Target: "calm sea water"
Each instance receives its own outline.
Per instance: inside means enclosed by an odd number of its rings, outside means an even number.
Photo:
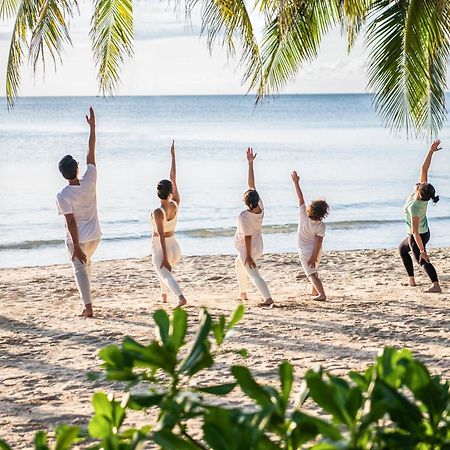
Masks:
[[[370,106],[370,97],[366,95],[298,95],[279,97],[254,108],[253,98],[240,96],[172,97],[120,97],[112,99],[73,97],[45,98],[22,98],[11,113],[2,106],[0,112],[0,267],[49,264],[65,262],[63,217],[57,215],[54,196],[65,184],[57,169],[58,160],[67,153],[84,162],[88,131],[84,115],[91,104],[97,111],[98,207],[104,237],[97,254],[97,259],[108,259],[146,256],[150,251],[149,212],[158,204],[155,193],[157,180],[168,177],[170,141],[176,139],[179,184],[183,201],[177,235],[185,255],[234,253],[232,236],[246,186],[245,147],[251,145],[257,151],[256,176],[257,187],[266,204],[265,247],[266,252],[296,251],[295,231],[297,220],[297,206],[290,175],[294,168],[300,173],[306,199],[325,198],[331,206],[325,249],[387,248],[396,246],[404,235],[402,206],[417,179],[420,165],[428,143],[394,138],[382,125]],[[429,207],[433,246],[450,246],[450,127],[442,131],[444,150],[437,154],[430,173],[441,199],[438,205]]]

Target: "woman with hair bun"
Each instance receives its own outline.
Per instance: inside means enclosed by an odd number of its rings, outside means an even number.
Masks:
[[[153,230],[152,247],[152,262],[160,281],[161,289],[161,299],[163,303],[167,303],[167,296],[168,288],[175,294],[178,299],[177,307],[185,306],[187,302],[172,272],[172,267],[178,263],[181,257],[181,249],[174,235],[177,220],[180,198],[176,181],[176,165],[174,141],[171,146],[171,161],[170,180],[165,179],[160,181],[157,186],[157,194],[161,202],[161,206],[153,211],[151,215],[151,221]]]
[[[255,181],[253,164],[257,154],[253,152],[253,148],[248,148],[246,153],[248,164],[248,189],[244,194],[243,200],[247,209],[241,212],[238,219],[238,223],[234,239],[235,247],[239,253],[235,261],[235,265],[240,291],[240,296],[241,300],[247,300],[248,277],[263,296],[264,300],[259,306],[268,307],[274,303],[267,285],[258,270],[255,260],[261,256],[263,252],[262,225],[264,214],[264,208],[263,203],[258,193],[255,188]]]
[[[417,261],[424,269],[432,283],[431,287],[424,292],[430,293],[440,293],[441,289],[435,268],[430,262],[430,258],[426,251],[426,245],[430,238],[430,232],[426,215],[429,199],[435,204],[439,201],[439,196],[436,196],[435,188],[428,182],[428,172],[431,162],[433,154],[440,150],[440,140],[436,140],[432,144],[422,164],[420,176],[420,182],[416,183],[415,191],[408,198],[404,207],[408,236],[403,240],[399,246],[399,252],[402,259],[409,278],[409,286],[417,286],[414,275],[414,268],[410,253],[412,251]]]

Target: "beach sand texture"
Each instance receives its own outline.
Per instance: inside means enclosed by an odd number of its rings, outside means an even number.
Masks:
[[[242,363],[250,367],[257,378],[267,382],[277,382],[277,364],[285,358],[295,365],[297,375],[301,376],[307,369],[319,364],[339,376],[351,369],[362,370],[373,360],[379,350],[388,345],[410,348],[435,373],[450,379],[450,248],[431,250],[430,254],[440,276],[444,293],[438,295],[424,294],[419,289],[429,286],[426,275],[417,268],[418,288],[403,287],[400,283],[406,279],[401,261],[395,250],[368,250],[325,253],[320,270],[329,298],[327,302],[312,302],[308,294],[309,286],[295,254],[269,254],[260,260],[260,268],[271,290],[278,307],[271,309],[256,308],[260,296],[251,288],[245,316],[228,342],[226,348],[247,348],[250,356],[246,361],[234,355],[222,356],[209,378],[200,381],[216,383],[229,378],[228,363]],[[149,258],[95,262],[93,282],[96,318],[90,319],[78,318],[79,300],[69,265],[0,270],[1,303],[0,323],[0,437],[19,449],[32,447],[32,439],[36,430],[46,430],[61,422],[86,426],[92,410],[90,400],[93,392],[100,389],[120,393],[119,385],[87,381],[85,372],[99,368],[98,350],[106,345],[119,342],[126,334],[144,343],[153,338],[152,312],[163,305],[157,301],[159,289]],[[194,333],[200,305],[207,306],[212,314],[228,314],[236,307],[237,287],[234,271],[234,256],[186,256],[176,269],[177,277],[189,300],[190,334]],[[144,416],[131,415],[128,423],[144,424]],[[239,402],[239,391],[235,390],[229,402]],[[169,302],[176,304],[172,295]]]

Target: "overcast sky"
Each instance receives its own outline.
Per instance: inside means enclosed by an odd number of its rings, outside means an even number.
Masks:
[[[248,88],[241,84],[242,73],[234,61],[227,61],[226,52],[218,46],[210,56],[204,37],[199,39],[199,22],[194,18],[191,27],[187,26],[184,17],[177,17],[172,8],[167,7],[165,2],[134,0],[135,31],[135,56],[126,64],[121,77],[122,82],[117,94],[124,95],[236,94],[245,94]],[[91,10],[90,2],[80,1],[81,16],[74,18],[71,28],[73,47],[68,47],[62,63],[55,74],[51,61],[47,66],[44,82],[41,71],[35,78],[30,67],[25,66],[22,75],[21,95],[98,95],[98,87],[88,34]],[[346,49],[346,40],[335,30],[324,41],[319,58],[313,64],[305,66],[294,82],[286,87],[283,93],[364,92],[367,80],[365,74],[363,52],[360,44],[348,55]],[[0,95],[4,93],[6,63],[12,24],[0,24]]]

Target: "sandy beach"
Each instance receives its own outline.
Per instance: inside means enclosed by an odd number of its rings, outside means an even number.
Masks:
[[[228,378],[226,363],[238,362],[248,365],[259,379],[269,382],[275,381],[277,364],[286,358],[295,365],[298,376],[318,363],[339,376],[351,369],[363,370],[383,346],[409,347],[435,373],[450,379],[450,248],[430,250],[430,255],[440,276],[444,293],[431,295],[420,291],[429,285],[425,274],[417,268],[418,289],[400,285],[406,279],[401,261],[395,250],[368,250],[325,253],[320,270],[329,298],[326,302],[312,302],[308,293],[309,286],[295,254],[267,254],[260,262],[260,269],[268,283],[278,307],[271,309],[256,308],[259,297],[252,288],[245,316],[226,346],[230,348],[247,348],[250,356],[244,361],[235,356],[222,357],[209,382]],[[94,267],[95,318],[91,319],[78,318],[79,300],[69,265],[0,270],[2,307],[0,319],[0,436],[17,449],[32,447],[32,439],[35,431],[49,429],[61,422],[86,426],[92,410],[90,400],[92,393],[99,389],[121,393],[117,386],[86,380],[86,371],[99,369],[98,349],[119,341],[127,334],[143,342],[153,339],[152,312],[164,305],[157,302],[159,288],[149,258],[97,262]],[[235,308],[237,293],[233,256],[184,257],[175,271],[189,301],[190,333],[194,332],[199,306],[207,306],[213,314],[227,314]],[[129,422],[143,423],[144,417],[131,416]],[[240,395],[237,390],[233,395],[237,401]]]

